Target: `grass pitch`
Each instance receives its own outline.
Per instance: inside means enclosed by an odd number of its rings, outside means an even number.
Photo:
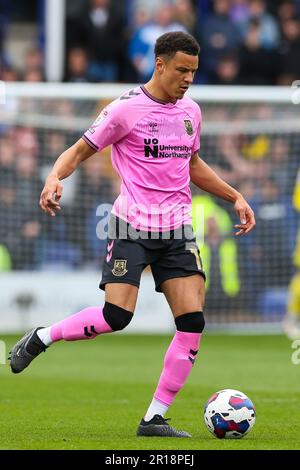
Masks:
[[[171,338],[166,336],[144,336],[116,334],[102,336],[93,341],[56,344],[38,358],[20,375],[12,375],[8,365],[0,365],[1,386],[0,391],[0,449],[60,449],[153,450],[252,449],[300,449],[299,390],[300,365],[293,365],[291,361],[293,350],[289,341],[284,336],[229,336],[206,334],[203,339],[196,363],[184,388],[177,397],[168,414],[172,419],[171,424],[192,434],[192,439],[148,438],[137,438],[135,434],[139,422],[149,404],[162,368],[163,357]],[[213,392],[225,388],[238,389],[247,394],[256,406],[257,420],[252,432],[241,440],[218,440],[208,432],[203,422],[203,406]],[[2,337],[8,349],[18,339],[14,337]]]

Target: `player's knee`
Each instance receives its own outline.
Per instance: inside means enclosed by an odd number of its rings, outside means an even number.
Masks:
[[[178,331],[196,333],[202,333],[204,329],[205,325],[205,321],[204,319],[203,312],[199,311],[197,312],[192,312],[184,314],[179,316],[175,319],[175,323]]]
[[[105,320],[112,329],[114,331],[122,330],[129,324],[133,316],[133,313],[122,308],[116,305],[112,304],[106,301],[103,310],[103,315]]]

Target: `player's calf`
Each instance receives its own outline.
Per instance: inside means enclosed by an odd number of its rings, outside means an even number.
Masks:
[[[195,362],[205,324],[203,313],[199,311],[187,313],[180,316],[175,319],[177,330],[165,356],[163,369],[152,401],[147,411],[138,428],[137,436],[157,436],[180,437],[190,437],[188,433],[169,427],[164,418],[166,412],[185,383]]]
[[[55,324],[50,328],[48,345],[61,340],[69,341],[93,339],[100,334],[109,333],[124,329],[130,322],[134,314],[116,305],[106,302],[105,303],[104,307],[90,307],[70,316]],[[47,339],[47,331],[42,331],[38,333],[42,341]],[[46,333],[45,338],[43,338],[43,333]]]
[[[12,348],[10,360],[11,362],[11,369],[13,373],[18,373],[25,369],[31,362],[36,357],[54,342],[62,340],[69,341],[92,339],[101,334],[122,330],[129,324],[133,316],[132,313],[116,305],[106,302],[103,308],[97,307],[89,307],[47,328],[37,328],[30,331]]]
[[[155,399],[169,406],[172,404],[177,394],[184,385],[196,360],[196,357],[198,352],[203,330],[205,325],[204,317],[202,312],[192,312],[181,315],[175,319],[177,330],[171,343],[166,353],[164,361],[164,367],[156,390],[154,394]]]

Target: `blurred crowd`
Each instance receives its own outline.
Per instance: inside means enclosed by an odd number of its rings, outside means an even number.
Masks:
[[[300,143],[299,134],[294,132],[282,134],[276,132],[264,133],[262,121],[262,132],[254,133],[243,133],[209,136],[204,136],[202,140],[201,153],[205,161],[222,177],[241,192],[254,210],[257,224],[255,230],[249,235],[236,240],[233,234],[233,225],[239,221],[231,205],[215,199],[213,208],[205,219],[205,241],[202,250],[204,262],[209,269],[212,277],[211,286],[207,291],[207,305],[214,311],[227,306],[229,310],[240,310],[242,305],[250,311],[258,311],[278,318],[285,314],[288,296],[287,287],[294,270],[292,259],[297,234],[298,218],[292,204],[292,194],[299,163],[297,148]],[[237,113],[251,120],[251,113],[266,118],[266,113],[275,116],[275,109],[262,106],[246,110],[242,106]]]
[[[292,205],[292,194],[299,163],[298,150],[300,145],[297,106],[257,104],[200,104],[204,117],[204,130],[201,140],[201,156],[224,179],[243,193],[256,213],[257,227],[250,236],[235,240],[232,227],[238,221],[230,205],[203,195],[193,187],[193,205],[202,204],[205,208],[205,243],[200,247],[207,276],[207,305],[213,312],[225,306],[229,310],[245,309],[281,315],[286,305],[287,286],[294,271],[292,256],[295,245],[298,219]],[[153,46],[157,37],[164,32],[181,29],[192,33],[201,43],[200,67],[196,82],[218,84],[289,84],[300,77],[300,1],[232,0],[195,1],[187,0],[136,0],[120,2],[113,0],[67,1],[67,57],[65,71],[65,82],[96,82],[106,81],[143,82],[150,77],[153,67]],[[76,100],[35,100],[9,98],[0,116],[0,271],[21,270],[69,270],[99,268],[105,253],[105,241],[97,237],[96,228],[119,192],[119,181],[112,169],[108,149],[90,159],[64,183],[63,210],[55,219],[43,215],[38,206],[39,196],[46,176],[57,157],[83,134],[82,119],[86,121],[86,129],[107,102]],[[6,39],[9,28],[9,1],[0,0],[0,52],[1,59],[0,80],[45,81],[43,50],[39,41],[26,52],[22,71],[16,68],[6,49]],[[23,115],[31,122],[31,128],[21,120]],[[102,203],[105,211],[100,214],[97,209]]]
[[[66,27],[66,57],[64,81],[71,82],[100,82],[104,81],[143,82],[149,79],[153,71],[154,59],[153,49],[156,38],[166,32],[178,30],[186,31],[194,35],[201,45],[200,66],[195,83],[216,84],[289,85],[300,76],[300,0],[154,0],[150,2],[145,0],[71,0],[67,2]],[[13,4],[7,0],[0,0],[0,50],[1,64],[0,79],[4,80],[45,81],[42,33],[24,57],[22,70],[17,69],[14,64],[14,58],[9,56],[6,46],[6,39],[10,24],[10,13]]]
[[[200,247],[207,276],[207,303],[213,311],[226,306],[230,310],[238,310],[243,306],[255,312],[254,297],[259,304],[258,310],[281,314],[286,302],[287,287],[293,272],[292,256],[295,244],[298,219],[292,205],[292,194],[299,165],[298,151],[300,143],[299,132],[292,126],[297,120],[297,107],[292,105],[216,104],[201,104],[206,126],[201,139],[201,155],[212,168],[246,197],[256,213],[257,227],[250,236],[235,240],[233,225],[239,221],[230,204],[203,194],[193,186],[193,205],[200,203],[205,207],[205,245]],[[7,116],[0,121],[0,271],[21,270],[72,270],[99,269],[105,255],[106,241],[97,237],[96,230],[108,214],[111,204],[119,193],[119,181],[111,166],[108,149],[90,158],[64,184],[62,212],[54,219],[41,212],[38,203],[44,180],[57,157],[84,132],[73,118],[78,114],[87,118],[87,124],[106,102],[98,103],[81,100],[37,100],[21,99],[16,108],[8,101],[8,113],[26,117],[41,116],[35,127],[7,125]],[[41,117],[46,115],[54,125],[46,128]],[[290,130],[280,131],[281,122],[290,123]],[[228,125],[220,129],[215,125],[221,122]]]
[[[46,132],[27,127],[10,127],[0,138],[0,248],[0,270],[67,270],[79,268],[98,268],[104,254],[106,240],[98,240],[96,233],[96,226],[99,220],[96,214],[97,207],[102,204],[111,204],[117,195],[118,187],[111,175],[105,176],[108,158],[96,156],[91,158],[64,184],[63,215],[54,219],[46,216],[39,208],[39,199],[45,178],[57,157],[80,136],[73,133],[56,130]]]

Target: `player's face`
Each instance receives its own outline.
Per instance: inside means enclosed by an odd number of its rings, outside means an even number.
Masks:
[[[164,89],[165,93],[173,100],[184,98],[183,97],[185,93],[193,82],[195,73],[198,67],[198,56],[189,55],[182,52],[177,51],[175,55],[170,60],[158,59],[161,64],[157,64],[159,67],[161,85]]]

